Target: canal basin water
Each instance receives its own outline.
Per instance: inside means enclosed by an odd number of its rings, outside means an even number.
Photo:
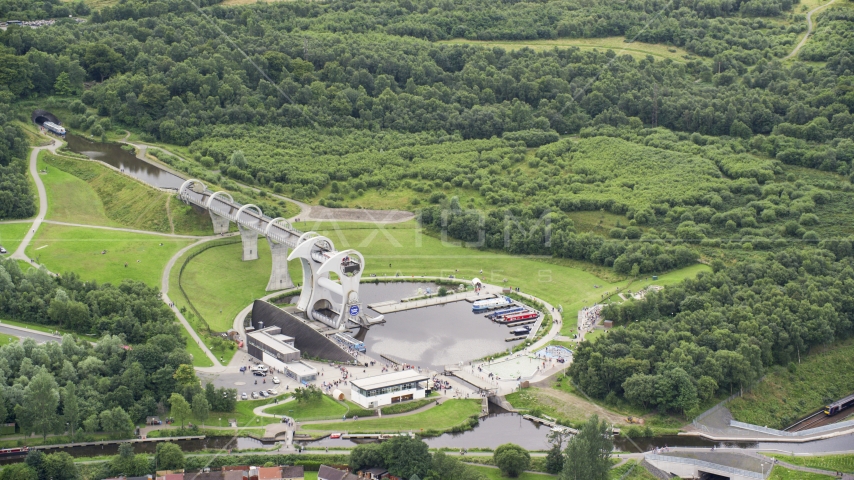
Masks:
[[[71,151],[82,154],[90,158],[110,165],[154,187],[177,190],[183,183],[184,179],[153,164],[140,159],[133,154],[121,148],[121,145],[114,143],[107,143],[92,141],[76,135],[68,134],[66,140]]]
[[[503,351],[519,342],[505,342],[505,338],[511,336],[510,328],[492,322],[480,314],[472,314],[472,304],[465,300],[450,303],[385,314],[386,324],[372,326],[367,332],[364,339],[368,355],[377,358],[386,355],[403,362],[440,371],[444,366],[473,360]],[[400,299],[415,295],[419,287],[423,292],[429,287],[433,292],[437,288],[435,284],[402,282],[398,283],[363,284],[359,288],[363,304]]]

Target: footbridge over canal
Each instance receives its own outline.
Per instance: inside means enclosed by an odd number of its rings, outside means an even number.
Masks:
[[[212,192],[198,180],[190,179],[183,183],[178,192],[179,198],[186,203],[207,210],[210,214],[215,234],[227,233],[232,222],[237,225],[242,241],[244,262],[258,259],[258,236],[265,236],[272,254],[272,271],[267,287],[268,291],[280,290],[294,286],[288,271],[288,260],[300,259],[303,272],[303,286],[297,308],[311,318],[335,329],[343,329],[348,321],[364,326],[382,322],[383,316],[372,318],[363,312],[359,295],[359,285],[364,266],[364,257],[355,250],[337,251],[331,240],[314,232],[302,232],[296,229],[284,218],[271,218],[263,214],[260,208],[253,204],[239,204],[225,191]]]

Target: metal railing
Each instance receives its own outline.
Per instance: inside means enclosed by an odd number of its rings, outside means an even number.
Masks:
[[[789,432],[751,424],[730,420],[730,426],[741,429],[759,432],[774,436],[799,437],[809,436],[848,427],[854,427],[854,420],[850,421],[836,423],[824,426],[796,432]]]

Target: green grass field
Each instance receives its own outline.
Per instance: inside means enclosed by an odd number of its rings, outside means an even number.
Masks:
[[[140,182],[118,173],[96,162],[55,156],[44,151],[39,158],[39,170],[47,169],[48,173],[40,175],[48,191],[48,211],[47,218],[64,222],[109,226],[121,226],[142,230],[172,233],[205,235],[213,232],[208,216],[194,212],[191,208],[174,199],[169,199],[170,195],[154,189]],[[170,223],[170,215],[175,228]]]
[[[188,263],[181,277],[181,284],[190,299],[213,331],[226,331],[231,328],[236,315],[254,300],[268,294],[265,289],[270,275],[272,263],[268,243],[263,239],[259,239],[259,260],[242,261],[242,246],[239,242],[210,248],[196,256]],[[183,258],[177,262],[170,275],[170,296],[179,298],[178,277]],[[289,262],[291,276],[294,281],[301,281],[301,268],[299,261]]]
[[[814,456],[794,456],[772,453],[767,455],[788,463],[795,465],[833,471],[839,471],[847,473],[854,473],[854,455],[836,455]]]
[[[781,366],[775,367],[769,370],[762,381],[743,396],[730,402],[728,407],[736,420],[776,428],[783,428],[832,401],[841,398],[854,392],[854,341],[846,340],[826,349],[814,349],[819,351],[803,356],[801,364],[796,366],[794,373]],[[827,375],[830,370],[833,374]]]
[[[41,174],[41,179],[45,185],[48,198],[48,204],[47,219],[74,223],[109,226],[121,226],[116,222],[111,220],[107,217],[103,203],[97,194],[87,182],[61,169],[54,166],[57,158],[43,151],[39,157],[38,166],[40,172],[47,168],[47,174]],[[62,159],[62,165],[71,160]]]
[[[697,58],[685,50],[680,48],[658,44],[653,44],[638,42],[627,43],[625,37],[606,37],[602,38],[580,38],[576,39],[566,38],[551,40],[528,40],[516,41],[506,40],[484,41],[460,39],[455,39],[437,42],[451,44],[468,44],[486,46],[500,47],[510,51],[525,48],[529,48],[536,51],[550,50],[556,47],[561,48],[577,47],[583,50],[597,49],[602,50],[613,50],[619,55],[627,54],[637,58],[644,58],[648,55],[662,59],[669,59],[679,62],[685,62],[685,56]]]
[[[339,402],[324,394],[319,402],[303,403],[292,401],[269,408],[265,409],[265,413],[277,415],[286,415],[291,417],[298,421],[332,419],[340,418],[344,415],[348,415],[348,418],[355,412],[364,414],[369,413],[357,405],[349,401]]]
[[[468,418],[479,413],[481,403],[477,400],[450,400],[434,408],[412,415],[390,418],[376,418],[363,420],[303,425],[301,429],[315,431],[344,431],[352,433],[367,433],[412,431],[417,432],[424,430],[446,430],[466,422]]]
[[[501,471],[497,468],[479,465],[469,464],[469,468],[476,470],[484,475],[491,480],[503,480],[509,477],[502,476]],[[522,480],[535,480],[555,478],[557,476],[541,473],[524,472],[515,478]]]
[[[833,477],[826,475],[806,472],[787,469],[776,464],[767,480],[826,480]]]
[[[0,223],[0,246],[2,246],[9,251],[7,255],[11,255],[18,247],[26,234],[32,223]]]
[[[59,225],[45,224],[39,230],[31,243],[26,250],[27,255],[56,273],[76,272],[84,279],[117,284],[126,278],[142,281],[151,286],[160,287],[161,274],[169,258],[180,249],[189,244],[191,240],[92,228],[71,227]],[[107,254],[101,254],[102,250],[107,250]]]

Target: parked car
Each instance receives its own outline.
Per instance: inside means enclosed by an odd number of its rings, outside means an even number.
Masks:
[[[247,369],[247,367],[245,366],[241,366],[240,368],[240,372],[245,372]]]
[[[280,381],[277,376],[275,376],[272,378],[272,382],[275,384],[280,384]]]
[[[259,398],[258,393],[253,391],[251,395],[251,396],[253,399],[257,399]]]
[[[258,370],[253,370],[253,375],[258,376],[266,376],[266,373],[262,371]]]
[[[241,395],[241,399],[243,400],[247,400],[248,396],[246,392],[243,392]]]
[[[269,389],[268,388],[267,393],[272,396],[276,395],[277,391],[273,389]]]
[[[260,396],[265,398],[269,396],[266,391],[263,391],[263,390],[259,392]]]

